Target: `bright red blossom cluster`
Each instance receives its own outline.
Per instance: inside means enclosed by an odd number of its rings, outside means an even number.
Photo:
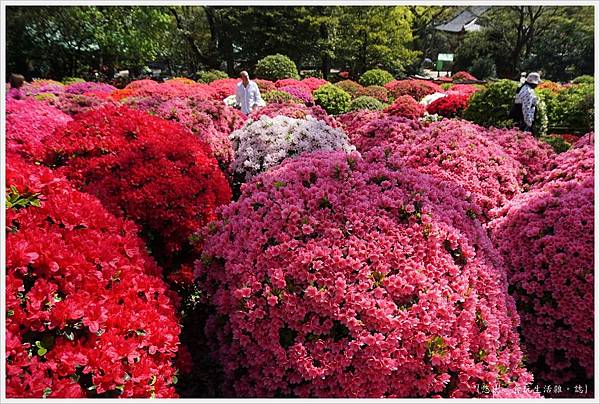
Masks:
[[[453,92],[454,93],[449,93],[445,96],[435,100],[427,106],[427,112],[431,114],[437,114],[449,118],[461,116],[465,109],[467,108],[470,95],[469,93]]]
[[[393,104],[385,109],[384,112],[390,115],[394,116],[398,116],[405,117],[411,119],[416,119],[423,116],[426,110],[424,106],[420,104],[412,97],[408,95],[401,95],[395,100]]]
[[[396,98],[402,95],[408,95],[417,101],[419,101],[427,95],[437,92],[443,92],[443,89],[439,85],[429,81],[421,80],[395,80],[388,83],[383,86],[390,92],[390,96]]]
[[[156,263],[146,254],[144,244],[137,236],[137,227],[131,222],[116,218],[105,210],[97,199],[74,189],[66,180],[47,169],[26,163],[13,154],[9,154],[6,170],[7,194],[15,204],[7,209],[6,350],[7,397],[175,397],[173,360],[177,351],[179,329],[173,305]]]
[[[46,142],[47,151],[43,159],[46,164],[60,166],[60,172],[67,176],[77,187],[98,197],[111,212],[133,220],[141,226],[142,232],[154,255],[163,264],[185,260],[189,253],[190,246],[188,238],[208,221],[214,218],[216,207],[229,201],[231,197],[230,188],[208,147],[180,125],[125,107],[107,107],[81,115]]]

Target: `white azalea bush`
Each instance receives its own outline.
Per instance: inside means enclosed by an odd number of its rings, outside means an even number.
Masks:
[[[355,147],[351,145],[346,133],[341,129],[331,127],[324,122],[309,115],[304,119],[296,119],[284,116],[277,116],[273,118],[262,116],[259,120],[249,122],[242,128],[233,132],[230,136],[235,152],[236,157],[232,167],[235,173],[246,181],[269,168],[280,164],[285,158],[298,155],[302,153],[320,150],[327,151],[355,151]]]
[[[434,101],[444,97],[448,94],[444,93],[436,92],[431,94],[427,95],[421,99],[419,103],[423,105],[428,105],[432,103]]]

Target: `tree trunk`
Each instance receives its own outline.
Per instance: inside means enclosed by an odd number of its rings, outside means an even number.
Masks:
[[[331,66],[330,65],[330,60],[327,48],[322,51],[321,59],[322,63],[321,67],[321,71],[324,79],[328,80],[327,79],[329,75]],[[329,37],[328,28],[325,23],[321,23],[320,28],[320,36],[324,44],[328,44]]]

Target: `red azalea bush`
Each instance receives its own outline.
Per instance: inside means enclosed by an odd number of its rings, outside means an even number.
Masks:
[[[426,106],[428,114],[437,114],[449,118],[461,116],[465,109],[467,108],[470,94],[466,93],[449,93],[444,97],[438,98]]]
[[[451,77],[453,81],[474,81],[478,80],[477,78],[468,72],[464,71],[460,71],[455,73]]]
[[[340,127],[339,123],[332,117],[321,107],[316,105],[314,106],[308,106],[292,103],[271,103],[264,107],[256,109],[249,114],[249,118],[256,121],[262,116],[267,116],[273,118],[279,115],[281,115],[297,119],[305,119],[308,114],[319,120],[323,121],[328,125],[335,128]]]
[[[45,137],[51,136],[56,129],[62,127],[72,120],[72,118],[53,107],[31,99],[24,100],[6,100],[6,150],[9,152],[15,152],[25,158],[38,155],[42,152],[43,148],[42,142]]]
[[[118,101],[133,97],[152,97],[162,101],[178,97],[186,97],[190,96],[201,97],[206,100],[219,98],[219,94],[215,86],[200,83],[190,84],[186,84],[176,80],[160,84],[151,80],[142,80],[132,83],[144,82],[132,87],[127,87],[123,89],[114,91],[110,97]]]
[[[503,148],[505,152],[520,163],[526,171],[524,181],[527,184],[532,183],[537,176],[541,175],[548,169],[556,154],[550,145],[535,138],[532,134],[515,129],[503,129],[491,127],[486,130],[489,137]],[[474,124],[470,124],[466,121],[462,121],[464,125],[474,125],[475,130],[485,130]]]
[[[300,80],[298,80],[289,78],[287,79],[282,79],[278,80],[275,82],[275,86],[277,89],[281,89],[284,87],[295,87],[304,88],[306,92],[311,92],[311,90],[309,86],[305,84]]]
[[[391,160],[398,167],[411,167],[439,179],[449,181],[466,190],[475,204],[481,209],[482,221],[488,221],[493,215],[493,209],[500,207],[521,191],[525,171],[519,162],[506,153],[499,145],[490,139],[485,129],[456,120],[444,120],[432,123],[421,131],[414,142],[390,144]]]
[[[166,295],[167,288],[160,278],[160,270],[146,252],[144,243],[138,238],[136,226],[107,212],[96,198],[73,189],[68,181],[45,168],[26,163],[14,155],[9,155],[6,170],[7,195],[6,274],[6,395],[11,398],[40,397],[58,398],[113,397],[177,397],[173,386],[176,373],[173,363],[179,344],[179,328],[173,304]]]
[[[490,226],[494,239],[509,268],[508,277],[511,293],[515,298],[521,319],[522,335],[524,341],[528,368],[532,370],[539,383],[593,385],[594,366],[594,171],[585,171],[572,179],[552,180],[516,197],[500,210],[500,218],[492,222]],[[582,397],[574,392],[563,392],[572,397]]]
[[[141,80],[136,80],[131,82],[125,86],[125,89],[138,89],[147,86],[153,86],[159,84],[158,82],[150,79],[143,79]]]
[[[389,97],[389,92],[384,86],[371,85],[363,88],[359,90],[358,95],[361,96],[369,96],[375,98],[384,103],[388,103]]]
[[[410,95],[414,100],[419,101],[427,95],[437,92],[443,92],[443,89],[439,85],[429,81],[421,80],[395,80],[388,83],[384,86],[390,93],[390,97],[397,98],[403,95]]]
[[[209,145],[212,152],[222,168],[228,167],[233,160],[233,150],[231,142],[228,136],[233,131],[242,127],[245,121],[243,114],[238,110],[218,101],[209,101],[196,97],[186,97],[184,98],[176,98],[163,102],[152,111],[156,115],[165,119],[177,121],[189,129],[203,141]]]
[[[532,378],[520,365],[521,355],[516,328],[519,322],[513,300],[508,296],[502,264],[479,222],[467,215],[470,207],[459,189],[412,170],[391,170],[379,164],[367,164],[356,154],[318,152],[287,160],[282,165],[264,173],[243,187],[241,199],[221,209],[218,220],[208,228],[203,258],[196,268],[200,283],[206,288],[215,310],[205,329],[214,342],[213,357],[223,365],[225,394],[243,397],[426,397],[437,394],[447,397],[486,397],[480,387],[522,389]]]
[[[423,105],[418,103],[413,97],[406,95],[397,97],[394,103],[385,109],[384,108],[384,112],[390,115],[397,116],[405,117],[411,119],[416,119],[422,117],[425,113],[426,109]]]
[[[192,258],[189,236],[215,217],[215,207],[230,201],[231,191],[226,180],[208,146],[178,124],[124,107],[111,106],[82,114],[45,143],[47,151],[42,160],[49,165],[56,165],[79,189],[97,196],[112,213],[134,220],[142,229],[142,234],[159,262],[169,266]]]
[[[348,134],[353,146],[354,144],[359,152],[367,152],[373,148],[384,145],[399,144],[406,144],[416,142],[418,135],[423,128],[418,121],[399,116],[383,115],[385,116],[368,121]],[[396,148],[384,146],[385,152],[388,154]]]
[[[328,81],[323,79],[312,77],[308,77],[300,81],[302,84],[310,89],[311,92],[328,83]]]
[[[540,83],[537,87],[538,90],[542,90],[546,89],[551,91],[552,93],[557,94],[563,90],[564,88],[562,85],[551,81],[545,80],[544,81]]]
[[[225,79],[220,79],[212,81],[209,85],[215,92],[214,98],[219,100],[223,100],[229,96],[236,94],[237,85],[242,80],[234,78],[227,78]]]
[[[462,94],[472,95],[474,93],[480,91],[481,88],[478,87],[474,85],[468,84],[455,84],[447,90],[446,91],[447,94],[457,93]]]

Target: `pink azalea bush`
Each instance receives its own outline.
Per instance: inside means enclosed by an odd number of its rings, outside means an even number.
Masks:
[[[459,121],[451,120],[445,120],[437,122],[433,122],[422,131],[414,142],[402,143],[394,143],[390,145],[391,153],[390,159],[398,166],[408,166],[440,179],[449,181],[465,189],[474,203],[481,209],[482,221],[488,221],[492,216],[492,210],[501,206],[521,191],[525,171],[519,162],[506,153],[500,146],[489,138],[485,130]]]
[[[451,77],[453,81],[473,81],[477,80],[477,78],[468,72],[464,71],[460,71],[455,73]]]
[[[221,100],[231,95],[235,95],[236,91],[237,85],[241,80],[236,78],[227,78],[225,79],[220,79],[212,81],[209,85],[215,92],[215,99]]]
[[[98,93],[111,93],[118,89],[111,85],[106,83],[88,82],[77,82],[72,84],[68,85],[64,88],[65,93],[76,94],[82,94],[91,92]]]
[[[595,132],[590,132],[586,134],[582,136],[581,136],[579,140],[573,144],[573,148],[578,148],[587,145],[594,145],[595,136]]]
[[[207,291],[215,311],[204,328],[214,344],[213,357],[223,365],[225,394],[243,397],[420,397],[486,397],[479,387],[522,389],[533,378],[520,364],[521,356],[516,328],[519,322],[513,300],[508,296],[503,266],[479,222],[468,215],[470,207],[460,189],[409,169],[391,170],[380,164],[367,164],[357,153],[317,152],[289,160],[242,186],[242,198],[221,209],[218,220],[208,227],[202,260],[196,264],[200,283]]]
[[[388,103],[389,97],[389,91],[385,87],[376,85],[372,85],[370,86],[364,87],[358,91],[358,96],[369,96],[375,98],[384,103]]]
[[[530,184],[537,176],[542,175],[546,171],[556,155],[551,146],[545,142],[541,142],[529,133],[514,129],[503,129],[491,127],[487,129],[489,138],[496,142],[503,148],[505,152],[516,160],[523,166],[526,171],[524,181],[526,184]],[[464,125],[476,125],[470,124],[463,120]],[[484,129],[477,126],[480,131]]]
[[[500,217],[491,223],[490,228],[494,239],[508,266],[508,280],[520,314],[528,368],[534,372],[537,382],[549,384],[593,384],[594,368],[594,173],[584,169],[580,174],[550,181],[516,197],[499,211]],[[570,391],[570,397],[582,397]]]
[[[580,181],[590,176],[593,176],[594,170],[594,146],[589,144],[582,144],[571,149],[566,152],[555,155],[553,159],[548,162],[547,171],[538,175],[532,182],[543,185],[551,182],[575,180]]]
[[[312,77],[308,77],[300,81],[304,86],[309,88],[311,92],[328,83],[328,81],[323,79]]]
[[[383,145],[411,144],[417,141],[417,137],[422,127],[418,121],[413,120],[399,116],[385,115],[379,118],[368,121],[356,129],[348,132],[352,144],[356,146],[359,152],[367,152],[373,148]],[[394,151],[395,147],[389,147],[384,150],[389,154]]]
[[[379,110],[369,110],[363,109],[361,110],[353,111],[337,116],[336,119],[347,134],[352,134],[358,130],[362,126],[368,123],[373,120],[381,118],[385,116],[384,112]]]
[[[304,152],[310,152],[320,150],[330,151],[335,150],[342,150],[348,152],[356,150],[350,144],[347,136],[341,129],[328,126],[325,122],[308,115],[305,119],[295,119],[280,115],[273,118],[263,115],[256,121],[251,121],[241,129],[233,132],[230,136],[235,152],[235,160],[232,165],[233,171],[247,181],[259,173],[279,164],[286,158],[298,155]]]
[[[300,80],[293,79],[289,78],[285,79],[281,79],[275,82],[275,86],[277,89],[281,89],[284,87],[295,87],[304,88],[305,91],[311,92],[311,87],[310,89],[309,85],[305,84]]]
[[[314,100],[310,90],[305,87],[293,86],[284,86],[279,88],[280,91],[286,92],[299,99],[305,103],[305,105],[314,105]]]
[[[56,108],[37,101],[30,99],[25,100],[7,100],[6,105],[6,148],[8,152],[16,152],[24,158],[28,158],[39,155],[43,150],[43,146],[42,142],[46,137],[51,136],[56,129],[64,126],[73,119]]]
[[[416,119],[422,117],[426,111],[425,107],[417,102],[414,98],[408,95],[401,95],[394,101],[395,102],[383,111],[389,115],[405,117],[411,119]]]
[[[262,116],[267,116],[273,118],[280,115],[298,119],[304,119],[309,115],[319,120],[323,121],[328,125],[335,128],[340,126],[335,118],[331,117],[322,107],[317,105],[311,106],[306,106],[301,104],[291,103],[269,103],[264,107],[256,109],[249,114],[249,118],[253,120],[257,120]]]

